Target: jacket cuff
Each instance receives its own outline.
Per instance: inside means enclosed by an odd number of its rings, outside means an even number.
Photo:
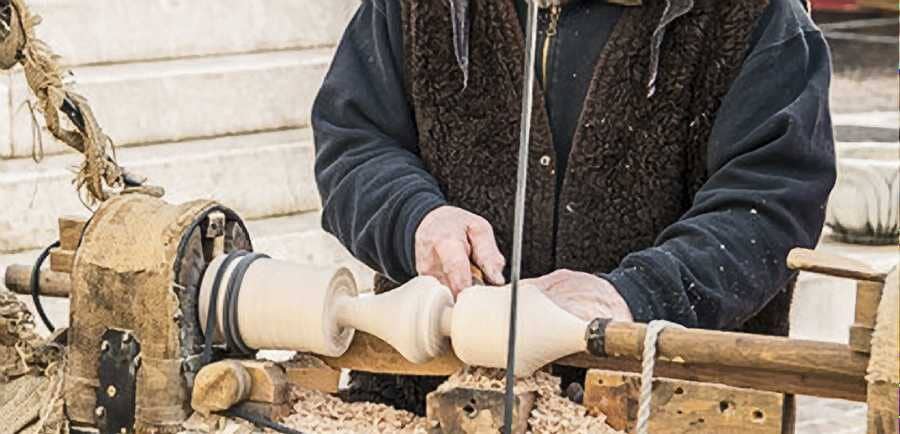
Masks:
[[[640,272],[634,267],[620,267],[607,274],[599,274],[599,276],[612,284],[616,289],[625,301],[632,314],[634,321],[645,323],[657,319],[659,315],[655,311],[649,296],[648,288],[653,286],[648,276]]]
[[[437,208],[446,204],[446,200],[441,196],[428,192],[421,192],[409,198],[406,202],[401,213],[398,217],[397,226],[398,233],[397,234],[398,249],[396,251],[400,253],[402,265],[407,276],[415,277],[418,274],[415,266],[415,234],[421,222],[428,213]],[[392,280],[400,282],[403,281],[394,279],[392,275]]]

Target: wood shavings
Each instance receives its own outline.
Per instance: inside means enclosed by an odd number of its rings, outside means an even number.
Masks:
[[[294,413],[283,421],[286,426],[306,432],[313,432],[323,434],[365,434],[377,432],[387,434],[427,434],[427,424],[424,418],[418,417],[411,413],[380,404],[359,402],[355,403],[347,403],[336,397],[316,391],[296,388],[292,391],[295,402]]]
[[[426,419],[405,411],[379,404],[362,402],[348,403],[337,397],[317,391],[294,387],[292,391],[293,413],[280,422],[286,426],[305,432],[321,434],[368,434],[372,433],[397,434],[427,434],[429,425]],[[545,372],[538,372],[532,376],[516,379],[516,393],[536,392],[537,398],[529,419],[529,434],[622,434],[606,425],[604,417],[588,416],[586,408],[567,399],[560,394],[560,379]],[[496,391],[503,391],[505,387],[504,370],[470,367],[456,373],[438,387],[439,392],[456,387]],[[225,432],[221,421],[215,422],[195,420],[193,432]],[[209,431],[198,429],[197,425],[214,428]]]
[[[529,433],[534,434],[612,434],[621,433],[607,426],[604,417],[589,416],[585,407],[571,401],[560,394],[560,379],[548,373],[540,371],[529,377],[516,378],[515,393],[536,392],[537,398],[529,419]],[[452,376],[437,389],[446,390],[453,387],[460,387],[485,390],[503,391],[505,387],[504,370],[472,367],[463,370]]]

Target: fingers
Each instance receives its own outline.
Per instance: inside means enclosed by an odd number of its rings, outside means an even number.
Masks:
[[[456,240],[445,240],[436,244],[435,249],[435,253],[440,265],[440,273],[444,284],[450,287],[451,291],[455,297],[458,293],[472,285],[472,276],[470,268],[470,263],[467,246],[463,242]]]
[[[502,285],[506,283],[502,272],[506,262],[504,257],[500,252],[491,226],[485,219],[478,218],[469,225],[467,231],[468,240],[472,250],[472,259],[477,267],[482,270],[488,283],[496,285]]]

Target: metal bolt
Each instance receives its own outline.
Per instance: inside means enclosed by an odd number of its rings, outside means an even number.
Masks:
[[[551,161],[551,157],[547,155],[545,155],[540,158],[539,163],[543,166],[549,166]]]
[[[108,351],[110,347],[110,344],[107,340],[103,340],[101,343],[101,351]]]
[[[117,390],[114,385],[109,385],[106,391],[107,395],[111,398],[115,397],[117,393]]]
[[[106,413],[106,409],[102,406],[98,406],[97,408],[96,406],[94,413],[97,418],[102,418],[104,417]]]

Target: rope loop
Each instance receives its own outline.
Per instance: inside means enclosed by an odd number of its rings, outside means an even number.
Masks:
[[[636,434],[649,434],[650,407],[652,398],[652,386],[658,338],[662,331],[669,328],[678,329],[685,329],[685,327],[679,324],[663,320],[655,320],[648,323],[643,343],[641,382]]]

